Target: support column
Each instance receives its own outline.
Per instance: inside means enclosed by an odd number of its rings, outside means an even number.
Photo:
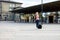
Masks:
[[[45,11],[45,23],[47,23],[47,13]]]
[[[58,10],[56,13],[56,23],[58,23]]]
[[[42,3],[41,8],[41,23],[43,23],[43,19],[42,15],[43,11],[43,0],[41,0],[41,5]]]
[[[21,23],[21,14],[19,14],[19,17]]]
[[[13,19],[11,20],[15,21],[15,13],[13,13]]]

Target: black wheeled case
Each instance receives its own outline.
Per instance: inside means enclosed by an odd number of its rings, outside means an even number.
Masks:
[[[38,25],[37,29],[38,27],[38,29],[42,29],[42,25]]]
[[[37,28],[40,29],[42,29],[42,23],[40,21],[39,24]]]

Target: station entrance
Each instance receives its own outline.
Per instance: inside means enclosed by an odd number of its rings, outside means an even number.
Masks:
[[[53,23],[54,19],[53,20],[53,16],[49,16],[49,23]]]

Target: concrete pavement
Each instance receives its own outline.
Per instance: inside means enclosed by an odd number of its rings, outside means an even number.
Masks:
[[[21,23],[7,22],[0,22],[0,40],[60,40],[60,24],[43,24],[42,27],[43,25],[42,29],[38,29],[34,26],[36,25],[32,23]]]

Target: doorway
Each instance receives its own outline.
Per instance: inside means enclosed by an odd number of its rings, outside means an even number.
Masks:
[[[49,23],[53,23],[53,16],[49,16]]]
[[[0,22],[1,20],[1,13],[0,15]]]

